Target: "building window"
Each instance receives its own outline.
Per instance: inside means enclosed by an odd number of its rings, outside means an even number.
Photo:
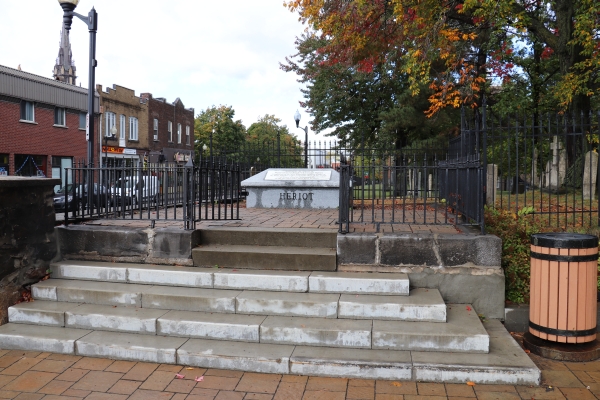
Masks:
[[[81,112],[79,115],[79,129],[86,129],[86,121],[87,113],[85,113]]]
[[[172,123],[171,121],[168,121],[168,140],[169,142],[173,142],[173,138]]]
[[[59,107],[55,107],[54,118],[54,124],[60,126],[66,126],[66,112],[65,108]]]
[[[181,144],[181,124],[178,123],[177,126],[177,143]]]
[[[22,102],[21,100],[21,112],[20,119],[24,121],[28,121],[33,122],[35,121],[34,103],[32,102],[23,100]]]
[[[154,119],[154,141],[158,141],[158,119]]]
[[[189,145],[190,145],[190,127],[188,126],[186,126],[186,144]]]
[[[125,140],[126,134],[126,119],[125,115],[120,115],[120,133],[119,135],[120,139]]]
[[[129,128],[130,132],[129,136],[129,140],[137,141],[138,139],[138,119],[134,117],[130,117],[129,120]]]
[[[107,112],[106,114],[105,137],[110,137],[111,135],[111,128],[115,126],[116,124],[116,114],[112,112]]]

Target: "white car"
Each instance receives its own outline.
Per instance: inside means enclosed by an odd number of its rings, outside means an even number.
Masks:
[[[112,187],[110,192],[113,204],[120,204],[122,200],[126,205],[131,204],[137,204],[141,201],[144,202],[156,203],[158,199],[159,187],[159,182],[157,176],[142,176],[138,182],[138,177],[127,177],[118,179]]]

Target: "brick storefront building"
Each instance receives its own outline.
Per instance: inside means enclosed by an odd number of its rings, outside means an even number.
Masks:
[[[102,117],[100,123],[99,136],[102,140],[100,157],[102,164],[110,167],[133,166],[140,166],[148,152],[148,106],[146,100],[136,96],[134,90],[116,85],[103,91],[102,85],[95,85],[100,96]],[[112,138],[111,128],[115,127],[115,138]]]
[[[173,103],[169,103],[163,98],[154,98],[151,93],[143,93],[139,96],[147,101],[148,106],[149,148],[148,161],[151,163],[167,163],[184,164],[194,153],[194,108],[186,108],[178,97]]]
[[[41,176],[57,178],[64,178],[62,171],[87,157],[87,146],[85,124],[87,109],[87,89],[0,65],[0,174],[28,176]],[[98,112],[98,101],[95,106]]]

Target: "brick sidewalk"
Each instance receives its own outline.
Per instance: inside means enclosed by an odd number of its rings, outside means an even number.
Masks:
[[[572,363],[552,361],[529,355],[542,371],[543,385],[539,387],[504,385],[479,385],[426,383],[406,381],[382,381],[250,373],[235,371],[195,368],[171,365],[124,361],[35,352],[0,350],[0,399],[33,400],[73,400],[77,399],[96,400],[210,400],[240,400],[244,399],[265,400],[368,400],[467,400],[560,399],[583,400],[600,398],[600,361],[585,363]],[[185,375],[182,379],[177,379],[176,374]],[[194,378],[203,376],[201,383]]]
[[[197,230],[212,226],[245,227],[285,228],[301,228],[324,229],[338,232],[338,210],[307,210],[285,209],[264,209],[239,207],[239,220],[202,220],[196,224]],[[444,233],[455,234],[462,232],[452,225],[436,224],[421,224],[417,223],[387,224],[381,223],[379,227],[379,232],[386,233]],[[150,219],[140,219],[138,213],[131,219],[106,219],[86,221],[85,224],[92,225],[113,226],[150,227]],[[377,232],[376,224],[369,223],[353,222],[350,226],[350,232]],[[157,220],[155,224],[156,228],[172,227],[183,228],[183,221],[175,221]],[[391,214],[386,210],[387,215],[385,221],[391,220]],[[355,212],[355,221],[359,220],[358,212]],[[401,220],[401,216],[397,216],[395,220]],[[445,219],[437,219],[443,223]]]

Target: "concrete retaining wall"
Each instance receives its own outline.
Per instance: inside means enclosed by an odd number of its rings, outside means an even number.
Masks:
[[[488,318],[504,319],[505,284],[503,271],[500,265],[501,255],[501,239],[492,235],[408,234],[355,234],[339,235],[337,248],[338,262],[338,270],[349,271],[398,272],[408,273],[412,287],[438,288],[446,302],[472,304],[476,311]]]
[[[57,227],[60,255],[64,259],[70,259],[157,264],[171,264],[192,266],[191,249],[200,243],[200,231],[187,231],[175,228],[146,228],[112,227],[89,225],[71,225]]]
[[[55,218],[53,204],[53,187],[60,183],[60,179],[33,178],[9,176],[0,178],[0,324],[7,322],[7,308],[12,305],[19,299],[24,286],[38,281],[46,275],[50,263],[56,256],[56,238],[54,232],[54,226]]]

